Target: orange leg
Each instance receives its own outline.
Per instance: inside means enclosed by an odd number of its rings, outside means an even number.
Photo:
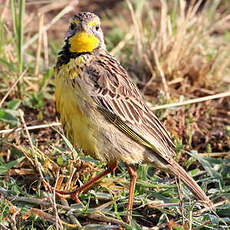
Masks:
[[[78,195],[82,192],[86,190],[92,186],[92,185],[103,177],[112,172],[116,169],[118,165],[117,161],[113,161],[108,164],[108,168],[106,170],[95,177],[89,180],[89,181],[73,191],[70,192],[66,191],[57,190],[51,187],[47,184],[48,183],[44,181],[42,182],[46,185],[45,186],[55,191],[57,194],[58,195],[63,198],[71,198],[77,202],[78,203],[80,203],[80,200],[78,199]]]
[[[135,188],[137,176],[137,171],[136,169],[133,165],[129,166],[131,165],[126,165],[126,167],[130,176],[130,180],[129,195],[127,210],[126,222],[129,222],[129,216],[131,216],[132,212],[133,204],[133,200]]]

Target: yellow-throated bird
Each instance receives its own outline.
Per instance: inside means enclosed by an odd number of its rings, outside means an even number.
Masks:
[[[173,158],[175,154],[174,149],[174,145],[166,130],[158,119],[146,105],[137,87],[129,76],[125,69],[120,65],[118,61],[107,52],[104,42],[102,29],[101,30],[99,17],[92,13],[88,12],[82,12],[77,14],[72,18],[62,51],[60,51],[55,69],[55,78],[56,90],[55,94],[57,109],[61,116],[61,121],[67,134],[73,145],[82,149],[93,157],[103,161],[107,162],[108,166],[106,170],[95,177],[82,186],[71,192],[57,191],[60,194],[69,196],[79,202],[78,195],[92,185],[98,180],[107,174],[112,172],[116,169],[118,161],[123,161],[127,168],[131,178],[127,213],[131,214],[133,202],[133,197],[137,175],[136,171],[135,164],[146,163],[175,175],[183,181],[191,191],[205,206],[212,207],[212,203],[200,187]]]

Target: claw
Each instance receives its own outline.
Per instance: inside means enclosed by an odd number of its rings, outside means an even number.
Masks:
[[[42,181],[45,187],[49,190],[51,190],[55,192],[60,198],[65,198],[63,199],[69,198],[73,199],[77,203],[81,203],[81,202],[78,197],[78,195],[82,192],[83,192],[88,189],[93,185],[95,184],[95,182],[99,180],[103,177],[109,173],[113,172],[117,167],[118,163],[115,161],[108,163],[108,167],[106,170],[95,177],[91,179],[86,183],[80,187],[70,192],[71,191],[64,191],[56,189],[51,186],[43,179]]]
[[[73,199],[73,201],[74,199],[76,203],[81,203],[81,202],[78,197],[78,196],[80,192],[79,193],[78,189],[76,189],[73,191],[65,191],[59,190],[51,186],[43,179],[42,181],[44,185],[46,188],[47,189],[55,192],[59,197],[64,199],[69,198]]]

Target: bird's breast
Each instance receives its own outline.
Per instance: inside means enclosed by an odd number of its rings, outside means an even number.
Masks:
[[[71,61],[57,70],[55,74],[55,87],[56,85],[55,94],[57,111],[60,113],[61,121],[68,137],[74,146],[76,146],[82,149],[89,154],[97,158],[99,158],[98,156],[97,141],[95,137],[97,137],[97,129],[96,124],[92,120],[90,114],[94,112],[94,108],[91,102],[91,100],[83,90],[81,87],[81,81],[79,81],[81,72],[81,65],[82,61],[81,59],[76,62]]]

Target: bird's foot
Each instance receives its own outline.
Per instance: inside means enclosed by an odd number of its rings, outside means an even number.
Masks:
[[[132,210],[127,210],[127,214],[124,219],[124,221],[128,224],[130,224],[132,217]]]
[[[124,218],[125,223],[130,224],[130,216],[126,215],[128,216],[125,216],[125,220]]]
[[[59,190],[51,186],[44,180],[42,180],[43,183],[46,188],[47,189],[55,192],[58,196],[59,197],[64,199],[69,198],[73,199],[76,203],[81,203],[81,202],[78,197],[78,195],[81,193],[77,190],[79,189],[75,189],[74,191],[65,191]]]

